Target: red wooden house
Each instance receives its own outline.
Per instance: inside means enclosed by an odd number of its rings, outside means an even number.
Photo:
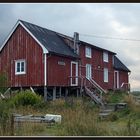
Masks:
[[[8,86],[12,88],[17,88],[21,87],[23,88],[27,88],[31,87],[35,89],[40,89],[44,88],[45,98],[47,98],[47,92],[49,96],[50,89],[54,90],[52,91],[54,100],[57,93],[62,94],[66,91],[66,93],[74,87],[78,89],[77,93],[86,86],[91,92],[91,85],[100,91],[112,90],[117,89],[123,89],[128,90],[129,80],[129,75],[130,70],[117,58],[115,53],[110,51],[79,40],[79,36],[76,32],[73,37],[69,37],[64,35],[41,27],[18,19],[18,21],[3,44],[0,49],[0,73],[4,72],[7,74],[9,83],[8,82]]]

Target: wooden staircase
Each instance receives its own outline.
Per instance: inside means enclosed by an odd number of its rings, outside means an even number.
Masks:
[[[84,89],[86,94],[91,97],[92,100],[94,100],[94,102],[102,106],[103,108],[105,104],[105,103],[102,97],[102,94],[107,92],[98,84],[92,79],[89,79],[85,77],[84,79],[83,86]]]

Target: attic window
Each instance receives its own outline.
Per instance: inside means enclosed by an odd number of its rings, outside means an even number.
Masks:
[[[25,74],[26,73],[25,68],[25,60],[16,60],[15,63],[15,74],[17,75],[21,74]]]
[[[108,52],[104,51],[103,54],[103,60],[104,62],[108,62]]]
[[[91,48],[90,47],[86,47],[85,49],[85,53],[86,57],[91,58],[92,57],[91,52]]]

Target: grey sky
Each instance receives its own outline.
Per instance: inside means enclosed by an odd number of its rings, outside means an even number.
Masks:
[[[0,45],[11,30],[19,18],[20,19],[25,20],[52,30],[71,36],[72,36],[75,31],[80,33],[80,39],[88,42],[98,46],[104,48],[108,49],[117,53],[118,56],[121,60],[132,72],[130,76],[131,90],[140,90],[140,64],[139,66],[140,60],[140,41],[129,41],[109,39],[90,37],[83,36],[82,34],[86,34],[102,36],[108,36],[121,38],[140,39],[140,4],[131,4],[133,3],[127,4],[94,4],[96,3],[90,4],[86,3],[80,4],[82,3],[72,4],[64,4],[59,3],[55,4],[49,4],[45,3],[41,4],[18,4],[0,4]]]

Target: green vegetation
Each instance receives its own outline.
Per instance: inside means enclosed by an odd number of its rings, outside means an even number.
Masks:
[[[85,98],[67,97],[67,99],[58,99],[55,101],[50,101],[45,103],[41,97],[32,93],[32,92],[28,90],[18,93],[10,99],[0,101],[0,135],[11,135],[13,131],[15,136],[21,135],[24,136],[30,136],[34,135],[43,136],[140,136],[140,104],[136,104],[132,96],[125,93],[109,93],[109,95],[106,95],[105,98],[109,103],[120,102],[128,102],[128,107],[122,110],[111,113],[107,118],[103,119],[99,119],[99,114],[100,108],[92,101],[88,99],[90,98]],[[15,125],[14,130],[12,130],[11,119],[11,114],[14,113],[26,115],[30,114],[34,115],[57,114],[62,115],[62,124],[46,124],[40,123],[42,124],[36,123],[26,123]]]
[[[3,93],[4,93],[7,88],[8,80],[6,74],[7,73],[0,73],[0,92]]]
[[[33,93],[29,90],[25,90],[27,91],[23,91],[19,92],[16,96],[14,96],[11,100],[15,106],[25,106],[32,105],[33,106],[41,103],[42,101],[42,100],[41,96],[38,95]]]

